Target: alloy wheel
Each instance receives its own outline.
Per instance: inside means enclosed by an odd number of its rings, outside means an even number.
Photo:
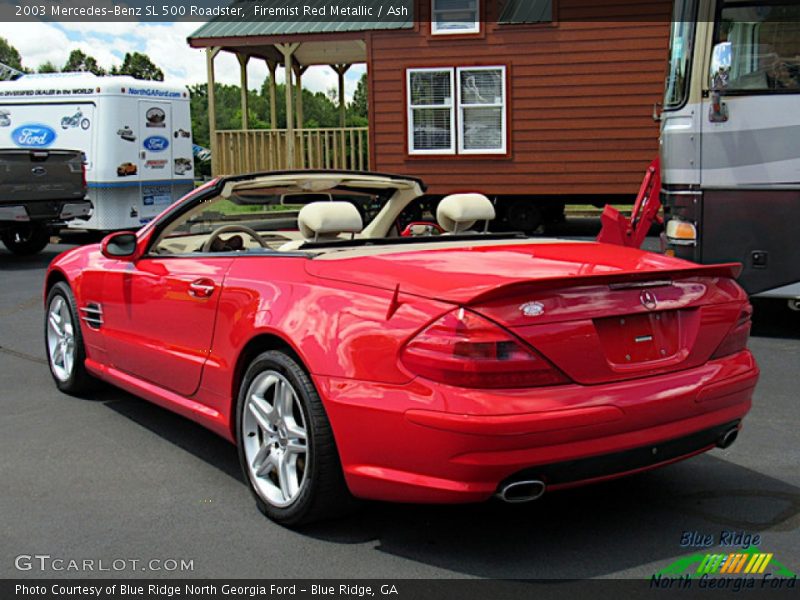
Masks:
[[[242,441],[246,463],[253,486],[263,500],[276,507],[285,507],[291,504],[300,494],[305,484],[309,457],[309,450],[306,420],[297,392],[287,378],[276,371],[268,370],[256,376],[248,388],[242,419]]]
[[[48,356],[52,372],[58,380],[64,382],[68,381],[72,374],[75,362],[75,335],[74,326],[68,305],[64,297],[56,294],[52,299],[48,310],[47,335]]]

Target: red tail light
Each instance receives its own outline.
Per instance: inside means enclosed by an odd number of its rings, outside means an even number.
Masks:
[[[401,354],[402,363],[415,374],[444,384],[472,388],[514,388],[547,386],[568,383],[567,377],[541,356],[526,346],[511,333],[477,314],[464,309],[457,309],[440,318],[417,335],[405,346]]]
[[[742,351],[746,348],[751,328],[753,310],[752,306],[748,303],[742,309],[736,324],[727,335],[714,353],[712,359],[720,358],[726,356]]]

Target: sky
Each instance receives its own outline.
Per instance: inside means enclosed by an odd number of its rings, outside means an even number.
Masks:
[[[21,53],[23,65],[34,70],[42,63],[49,61],[58,66],[63,66],[72,50],[78,48],[97,59],[102,68],[108,69],[113,65],[121,65],[125,52],[145,52],[165,74],[165,82],[177,85],[189,85],[206,82],[206,67],[204,50],[190,48],[185,39],[203,23],[66,22],[62,23],[18,22],[11,27],[4,27],[0,33]],[[329,90],[338,86],[336,73],[328,67],[310,67],[303,76],[303,86],[313,92]],[[239,66],[234,54],[221,52],[215,60],[215,73],[218,83],[239,85]],[[248,84],[251,89],[260,89],[268,73],[264,61],[251,59],[248,68]],[[364,70],[364,65],[354,65],[346,74],[346,96],[349,101]],[[278,69],[278,81],[283,82],[282,69]]]

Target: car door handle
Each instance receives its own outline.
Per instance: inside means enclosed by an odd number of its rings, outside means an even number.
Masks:
[[[188,287],[188,295],[198,298],[207,298],[211,297],[216,287],[213,281],[205,278],[201,278],[190,283]]]

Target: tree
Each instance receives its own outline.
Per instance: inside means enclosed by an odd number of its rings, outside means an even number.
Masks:
[[[90,72],[96,75],[105,75],[105,70],[98,65],[97,61],[94,57],[87,55],[79,49],[75,49],[70,54],[62,70],[64,72]]]
[[[21,62],[21,57],[17,49],[10,44],[5,38],[0,37],[0,62],[19,71],[24,71]]]
[[[358,83],[351,102],[347,108],[347,122],[348,126],[363,127],[368,126],[368,103],[367,74],[364,73]]]
[[[164,77],[163,71],[155,65],[147,55],[139,52],[126,53],[122,65],[118,68],[112,68],[111,74],[116,75],[128,75],[140,80],[148,80],[163,81]]]
[[[37,69],[37,73],[57,73],[61,71],[54,63],[50,61],[45,61],[47,62],[41,64]]]
[[[355,90],[351,106],[353,115],[362,117],[366,119],[368,116],[368,103],[367,74],[365,72],[360,79]]]

